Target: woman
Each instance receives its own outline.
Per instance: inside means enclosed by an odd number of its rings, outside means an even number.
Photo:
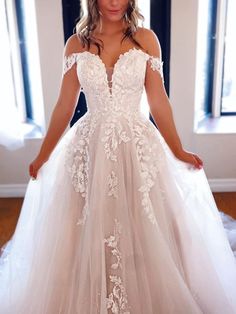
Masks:
[[[29,171],[34,180],[29,183],[22,210],[14,236],[5,249],[1,259],[0,294],[1,313],[30,313],[35,314],[74,313],[127,313],[144,314],[169,313],[236,313],[236,262],[226,237],[221,220],[202,169],[202,161],[198,156],[183,149],[174,124],[170,104],[164,89],[160,45],[152,31],[138,27],[138,20],[142,18],[135,0],[83,0],[83,16],[77,26],[77,34],[68,39],[65,47],[63,76],[59,97],[52,116],[49,128],[37,158],[30,164]],[[81,87],[86,95],[88,111],[66,134],[58,144],[60,138],[71,118]],[[158,127],[159,131],[140,113],[140,101],[144,85],[151,113]]]

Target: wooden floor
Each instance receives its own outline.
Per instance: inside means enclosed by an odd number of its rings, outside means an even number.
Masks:
[[[0,247],[9,240],[13,233],[15,229],[20,212],[21,207],[23,202],[23,198],[0,198]],[[236,191],[231,193],[215,193],[213,194],[219,209],[235,218],[236,220]]]
[[[16,225],[20,212],[21,207],[23,202],[23,198],[0,198],[0,247],[8,240],[9,240],[13,233],[15,229]]]

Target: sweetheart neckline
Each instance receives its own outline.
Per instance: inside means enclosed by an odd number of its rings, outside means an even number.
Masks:
[[[106,87],[107,85],[109,95],[112,97],[113,93],[113,81],[116,75],[117,70],[116,69],[123,58],[128,55],[132,52],[142,53],[144,55],[149,59],[150,58],[160,59],[159,57],[155,57],[151,55],[139,48],[133,47],[124,52],[119,55],[118,58],[113,67],[107,67],[106,65],[99,55],[86,50],[84,51],[79,52],[75,52],[70,55],[73,55],[78,56],[84,54],[90,55],[91,57],[96,58],[102,67],[104,72],[104,77],[106,81]],[[113,68],[113,72],[111,76],[111,80],[108,80],[107,71],[108,68]],[[111,87],[110,85],[111,83]]]
[[[103,68],[105,76],[106,84],[107,85],[110,96],[114,95],[113,94],[113,81],[116,74],[116,69],[119,64],[123,58],[132,52],[135,52],[142,53],[150,58],[151,56],[147,53],[140,49],[135,47],[133,47],[128,50],[120,54],[118,58],[113,67],[109,67],[108,68],[104,62],[98,54],[92,53],[89,51],[85,51],[74,53],[72,54],[79,55],[86,54],[90,55],[98,60]],[[110,68],[112,68],[113,69],[111,77],[111,80],[109,80],[107,74],[107,70]]]
[[[99,55],[86,50],[84,51],[73,53],[73,54],[77,55],[86,54],[86,53],[93,56],[93,57],[98,58],[103,65],[105,69],[113,68],[114,71],[117,64],[120,60],[121,59],[125,56],[134,51],[143,53],[144,54],[151,58],[152,56],[149,54],[145,52],[141,49],[139,48],[133,47],[120,54],[119,55],[116,61],[112,67],[107,67],[103,60],[102,59]],[[156,57],[154,58],[158,58],[158,59],[160,58]]]

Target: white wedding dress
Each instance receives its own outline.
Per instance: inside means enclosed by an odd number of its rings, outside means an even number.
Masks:
[[[159,59],[151,56],[139,49],[133,48],[120,56],[114,68],[110,83],[106,67],[100,57],[89,52],[75,53],[65,57],[64,76],[69,71],[76,70],[88,103],[88,111],[62,138],[48,160],[39,171],[37,180],[29,182],[22,210],[14,235],[4,248],[0,263],[0,314],[87,314],[105,313],[128,314],[231,314],[236,313],[236,262],[203,170],[190,169],[188,165],[175,158],[157,129],[141,112],[140,106],[147,66],[157,75],[162,75],[162,64]]]

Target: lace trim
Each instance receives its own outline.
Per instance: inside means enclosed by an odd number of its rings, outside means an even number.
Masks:
[[[77,61],[78,54],[74,53],[68,56],[64,56],[63,69],[63,75],[65,75],[72,67]]]
[[[160,72],[159,73],[161,76],[162,80],[164,80],[163,67],[163,63],[158,57],[154,57],[152,56],[149,58],[151,69],[154,71]]]
[[[144,126],[140,125],[137,123],[134,127],[133,131],[134,133],[134,140],[136,147],[137,158],[138,158],[140,165],[140,174],[142,178],[142,184],[139,188],[139,191],[142,195],[142,203],[143,211],[152,224],[156,225],[157,223],[151,200],[150,199],[150,192],[156,181],[157,175],[160,171],[162,167],[163,161],[163,156],[162,152],[158,148],[158,144],[157,139],[155,133],[153,135],[153,140],[147,139],[152,135],[152,131],[148,128],[144,131]],[[146,132],[150,132],[149,134],[145,134]]]
[[[107,309],[111,309],[112,313],[117,314],[130,314],[130,313],[127,309],[128,300],[127,299],[127,294],[124,286],[122,282],[122,278],[119,276],[113,274],[109,276],[111,283],[113,283],[113,287],[112,291],[106,299],[106,307]],[[117,219],[115,219],[115,221],[114,234],[104,240],[104,244],[105,242],[109,248],[110,246],[112,255],[115,257],[116,261],[111,265],[111,269],[115,270],[122,269],[122,256],[120,251],[118,247],[118,245],[122,228],[120,223],[119,223]]]
[[[118,198],[118,179],[116,174],[113,170],[110,175],[108,177],[108,187],[109,189],[108,196],[113,196],[114,198]]]
[[[116,118],[111,116],[107,120],[104,124],[103,127],[105,130],[105,134],[102,138],[101,140],[104,144],[104,146],[106,157],[112,161],[117,161],[117,157],[116,152],[118,148],[118,145],[122,143],[122,142],[126,143],[129,141],[131,141],[130,137],[128,137],[125,130],[123,130],[122,124]]]
[[[78,55],[78,53],[73,53],[68,56],[64,56],[63,69],[63,75],[68,72],[77,61]],[[150,56],[149,57],[149,62],[150,60],[152,70],[155,71],[159,72],[159,75],[160,73],[162,79],[164,79],[163,70],[163,63],[158,57]],[[110,83],[111,83],[109,80],[107,81]],[[128,52],[130,52],[129,50]]]
[[[163,76],[162,63],[159,58],[148,55],[140,50],[134,49],[121,56],[113,74],[113,88],[111,96],[107,87],[107,74],[105,70],[104,65],[99,57],[88,52],[78,53],[74,53],[66,57],[64,63],[64,72],[68,71],[76,62],[82,63],[78,68],[78,75],[80,75],[80,80],[84,87],[89,106],[88,116],[79,122],[76,133],[72,141],[68,146],[67,160],[66,165],[68,169],[75,191],[81,194],[84,199],[84,207],[78,224],[85,224],[87,216],[89,216],[88,195],[89,167],[90,169],[89,151],[90,141],[97,125],[101,131],[98,138],[99,144],[103,146],[105,158],[113,163],[117,163],[119,156],[119,148],[129,142],[136,147],[136,151],[140,166],[139,169],[142,181],[139,187],[139,192],[142,197],[142,202],[143,212],[153,224],[157,223],[150,198],[150,191],[155,183],[157,174],[161,167],[161,153],[158,147],[157,142],[156,135],[153,135],[153,142],[150,138],[150,126],[141,118],[139,106],[145,77],[146,64],[147,62],[153,71],[157,71]],[[107,197],[118,198],[118,174],[112,168],[109,173],[106,172]],[[133,57],[134,52],[141,59],[137,61]]]
[[[77,225],[84,225],[89,214],[88,207],[88,187],[89,165],[89,142],[90,138],[94,132],[96,125],[96,115],[92,117],[87,113],[87,117],[84,116],[81,120],[78,130],[73,139],[73,141],[68,143],[66,149],[66,155],[65,166],[71,178],[72,184],[76,192],[80,193],[85,200],[84,206],[82,210],[82,217],[78,220]]]

